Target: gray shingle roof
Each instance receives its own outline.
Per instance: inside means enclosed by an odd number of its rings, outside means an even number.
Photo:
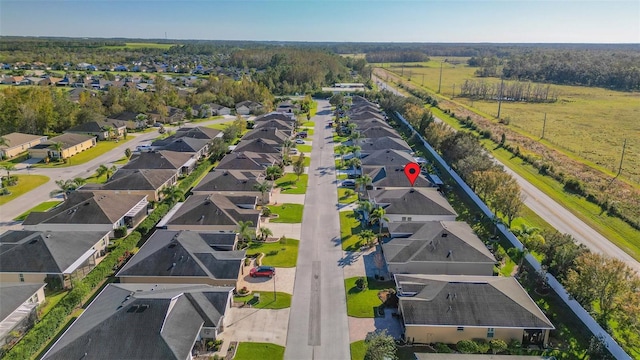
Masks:
[[[387,136],[392,137],[401,138],[401,137],[394,129],[390,129],[386,127],[379,126],[373,127],[372,127],[359,132],[366,138],[378,138]]]
[[[236,146],[234,151],[243,152],[250,152],[261,153],[276,154],[276,155],[281,153],[281,143],[269,139],[256,138],[249,140],[241,140]]]
[[[139,251],[120,271],[116,276],[120,277],[133,276],[172,276],[203,277],[220,280],[229,280],[229,284],[234,284],[236,280],[245,255],[245,251],[220,251],[213,248],[221,248],[222,242],[235,241],[235,233],[225,233],[218,236],[213,233],[206,234],[190,231],[168,231],[158,230],[153,235],[143,246]]]
[[[356,129],[360,131],[374,127],[379,127],[393,129],[391,128],[393,127],[383,120],[378,119],[376,118],[377,119],[374,119],[358,120],[352,122],[356,124]]]
[[[0,282],[0,322],[1,322],[14,312],[18,307],[24,303],[43,287],[46,285],[43,283],[14,283]]]
[[[368,194],[371,201],[384,207],[387,214],[402,214],[425,215],[458,215],[446,199],[434,188],[403,188],[401,189],[370,190]]]
[[[65,202],[46,212],[31,212],[24,221],[22,225],[30,225],[46,223],[55,224],[113,224],[124,216],[136,205],[145,198],[145,195],[121,194],[95,194],[89,191],[85,192],[76,192],[69,193]]]
[[[182,360],[188,358],[203,326],[216,327],[225,311],[231,288],[196,285],[109,284],[45,355],[42,359],[86,359],[135,359]]]
[[[294,123],[296,119],[293,119],[290,117],[282,113],[270,113],[263,115],[259,116],[254,119],[256,125],[260,122],[271,120],[281,120],[290,123]]]
[[[222,170],[214,169],[206,175],[192,191],[195,192],[209,191],[207,192],[220,191],[249,192],[255,192],[255,186],[264,181],[264,175],[261,171],[235,170]]]
[[[64,133],[64,134],[51,138],[46,141],[46,144],[52,145],[59,142],[63,144],[63,150],[80,144],[90,139],[95,138],[95,136],[91,135],[78,134],[70,133]]]
[[[406,325],[461,326],[502,327],[540,329],[551,329],[555,328],[515,279],[511,277],[483,276],[426,275],[395,275],[395,280],[400,294],[405,295],[400,297],[400,307]]]
[[[260,211],[252,209],[244,209],[236,204],[247,204],[250,200],[254,205],[256,202],[256,196],[250,197],[233,195],[213,194],[200,195],[196,194],[189,197],[169,220],[166,225],[210,225],[235,227],[239,221],[252,221],[254,226],[258,224]]]
[[[118,169],[106,183],[102,184],[86,184],[78,191],[97,190],[156,190],[172,178],[176,176],[176,171],[169,169]]]
[[[206,139],[193,138],[189,137],[177,137],[179,138],[174,138],[167,142],[161,145],[163,150],[169,151],[191,153],[199,152],[203,149],[209,144],[210,140]],[[156,144],[156,142],[152,143],[153,146],[160,146],[160,144]]]
[[[372,179],[372,185],[377,188],[407,187],[411,184],[406,177],[402,166],[363,166],[362,168],[363,174],[369,175]],[[424,175],[420,174],[413,185],[415,187],[430,187],[433,185],[426,178]]]
[[[108,234],[107,232],[78,231],[74,232],[48,231],[44,232],[20,230],[11,230],[0,235],[0,272],[29,273],[43,273],[60,274],[66,270],[86,252]]]
[[[466,222],[443,221],[441,222],[407,223],[392,222],[387,225],[392,237],[397,237],[382,245],[387,263],[428,262],[496,263],[496,260]]]
[[[260,127],[247,132],[242,138],[243,141],[255,139],[262,139],[271,140],[279,144],[283,144],[290,136],[275,128],[271,127]]]
[[[41,135],[35,135],[15,132],[5,135],[0,136],[6,141],[7,145],[0,145],[0,149],[4,149],[14,147],[33,141],[38,140],[42,138],[47,136]]]
[[[247,170],[262,171],[266,169],[266,167],[273,165],[277,162],[277,158],[270,154],[260,154],[253,152],[234,151],[230,154],[227,154],[219,163],[215,168],[219,170]]]
[[[122,169],[178,169],[193,157],[194,153],[184,152],[167,151],[161,150],[162,151],[144,152],[134,155],[131,160]]]
[[[404,167],[407,163],[415,161],[413,157],[409,154],[405,152],[396,150],[379,150],[369,154],[362,158],[361,162],[363,166],[368,165],[386,165],[397,166]]]
[[[291,131],[293,131],[294,127],[293,123],[277,119],[273,119],[269,120],[264,120],[256,122],[253,129],[266,128],[276,128],[282,131],[288,131],[288,134],[291,135]]]
[[[399,138],[393,137],[384,136],[379,138],[366,138],[358,141],[358,144],[361,148],[361,153],[372,153],[376,151],[383,150],[396,150],[411,153],[413,151],[409,145],[403,140]]]
[[[215,129],[202,126],[198,126],[196,127],[183,127],[177,130],[176,129],[175,137],[186,137],[198,139],[202,139],[211,140],[219,136],[222,131]]]

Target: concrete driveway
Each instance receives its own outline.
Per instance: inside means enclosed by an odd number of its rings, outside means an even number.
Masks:
[[[276,202],[281,204],[286,203],[300,204],[304,204],[305,199],[305,195],[303,194],[284,194],[280,193],[275,196]]]
[[[297,239],[301,240],[301,233],[302,223],[271,223],[267,220],[260,226],[269,228],[273,232],[273,236],[279,238],[282,236],[289,238]]]
[[[392,336],[396,339],[400,339],[403,332],[401,320],[392,316],[392,313],[397,311],[394,309],[385,309],[385,317],[367,318],[361,318],[349,317],[349,339],[350,343],[361,340],[364,340],[369,332],[386,329],[388,334]]]
[[[252,291],[265,292],[273,291],[274,278],[263,277],[253,278],[248,275],[252,266],[248,266],[244,268],[244,275],[241,275],[237,284],[237,288],[240,289],[246,286],[248,290]],[[276,283],[276,291],[292,294],[293,292],[296,268],[276,268],[275,285]]]
[[[285,346],[286,342],[290,309],[271,310],[248,308],[232,308],[228,310],[227,321],[227,325],[219,337],[226,343],[230,341],[247,342],[265,342]]]

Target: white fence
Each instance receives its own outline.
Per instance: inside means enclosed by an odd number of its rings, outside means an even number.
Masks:
[[[620,346],[591,316],[578,302],[570,298],[566,290],[553,275],[547,273],[546,277],[549,285],[594,335],[602,339],[610,352],[616,359],[632,359]],[[492,219],[496,217],[486,205],[472,190],[463,180],[425,140],[400,114],[396,112],[397,117],[421,140],[427,150],[442,166],[486,216]],[[515,247],[522,250],[524,246],[508,228],[504,224],[498,223],[497,226],[499,230],[511,243]],[[541,264],[531,254],[527,254],[526,259],[533,268],[538,272],[541,268]]]

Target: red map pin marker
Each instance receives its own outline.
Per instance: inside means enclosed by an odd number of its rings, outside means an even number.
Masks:
[[[414,162],[411,162],[406,164],[404,168],[404,172],[411,184],[411,186],[413,186],[420,173],[420,165]]]

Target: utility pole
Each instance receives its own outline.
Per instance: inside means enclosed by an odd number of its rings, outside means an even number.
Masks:
[[[626,147],[627,139],[625,138],[623,145],[622,153],[620,162],[618,171],[614,179],[618,177],[621,174],[622,168],[625,152]]]
[[[503,85],[504,79],[502,76],[501,81],[501,82],[499,94],[499,100],[498,107],[497,118],[500,118],[501,108],[502,99],[503,95]]]
[[[402,63],[401,72],[401,77],[404,76],[404,65],[406,64]]]
[[[545,113],[544,116],[542,132],[541,138],[539,139],[543,139],[544,137],[546,125],[547,113]]]
[[[443,62],[441,62],[440,71],[439,79],[438,94],[440,93],[441,89],[442,72]]]
[[[422,77],[422,86],[424,86],[424,79],[425,75],[423,72]]]
[[[456,97],[455,96],[455,84],[453,84],[452,89],[452,98]]]

